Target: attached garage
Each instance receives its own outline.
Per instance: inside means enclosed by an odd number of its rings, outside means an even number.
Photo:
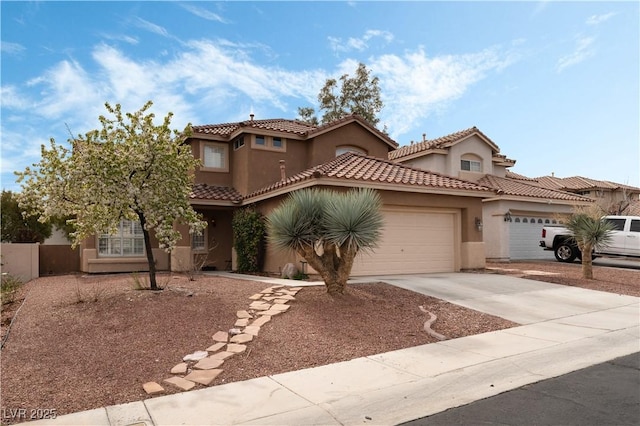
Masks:
[[[360,254],[356,259],[352,271],[351,276],[449,272],[453,272],[459,269],[457,255],[459,248],[457,241],[459,233],[459,215],[454,211],[438,211],[423,209],[387,209],[383,210],[385,222],[380,241],[375,251]]]
[[[548,225],[552,220],[547,217],[540,217],[532,215],[526,216],[513,216],[509,225],[509,232],[510,260],[517,260],[553,259],[553,253],[545,250],[539,246],[543,226]]]

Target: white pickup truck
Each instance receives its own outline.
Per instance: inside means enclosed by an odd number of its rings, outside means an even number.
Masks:
[[[606,216],[602,218],[610,222],[615,226],[611,236],[611,242],[606,246],[595,252],[593,255],[636,257],[640,257],[640,216]],[[561,226],[545,226],[542,230],[542,239],[539,245],[546,250],[553,250],[557,260],[561,262],[572,262],[577,258],[581,258],[581,254],[573,238],[568,230]]]

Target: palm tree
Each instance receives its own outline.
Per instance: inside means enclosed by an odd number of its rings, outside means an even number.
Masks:
[[[593,279],[592,252],[608,245],[611,240],[611,232],[614,228],[610,222],[602,219],[599,213],[592,211],[581,211],[571,215],[565,227],[571,232],[582,255],[582,270],[583,278],[588,279]]]
[[[269,241],[278,248],[293,250],[306,260],[321,276],[330,295],[343,294],[356,256],[360,251],[373,248],[380,237],[383,220],[380,208],[382,203],[378,193],[370,189],[355,189],[342,193],[325,190],[304,189],[294,192],[268,216],[268,229]]]

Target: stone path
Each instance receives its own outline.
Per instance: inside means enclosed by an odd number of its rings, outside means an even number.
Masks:
[[[222,366],[226,359],[246,351],[248,343],[258,336],[261,328],[270,321],[272,317],[287,311],[291,307],[288,303],[294,300],[301,287],[288,287],[277,285],[267,288],[249,297],[251,301],[247,310],[241,310],[236,313],[237,319],[232,328],[227,331],[218,331],[212,336],[213,344],[204,350],[185,355],[182,361],[173,367],[170,371],[171,376],[163,380],[162,383],[186,392],[198,384],[208,386],[223,372]],[[144,391],[150,395],[157,395],[165,392],[163,386],[156,382],[148,382],[143,384]]]

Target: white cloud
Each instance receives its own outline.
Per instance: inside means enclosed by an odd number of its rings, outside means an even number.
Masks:
[[[101,37],[107,40],[121,41],[131,45],[137,45],[140,41],[135,37],[130,36],[126,35],[116,35],[106,34],[102,33]]]
[[[373,59],[370,65],[373,74],[379,77],[385,107],[382,113],[381,121],[387,124],[393,138],[409,130],[420,120],[434,112],[446,107],[453,101],[463,96],[470,86],[485,78],[489,72],[498,72],[518,59],[517,55],[511,52],[503,52],[496,47],[476,53],[459,55],[447,55],[429,58],[423,50],[407,53],[403,56],[386,55]]]
[[[600,15],[593,15],[587,19],[586,23],[589,25],[597,25],[608,20],[617,14],[618,13],[610,12],[609,13]]]
[[[11,54],[18,54],[24,51],[25,47],[18,43],[14,43],[5,41],[0,41],[0,50],[2,53]]]
[[[156,24],[150,22],[138,17],[135,22],[138,27],[148,31],[165,37],[169,37],[169,34],[165,28]]]
[[[588,58],[594,55],[595,51],[592,47],[595,37],[578,36],[576,39],[576,46],[573,52],[560,58],[557,64],[557,72],[561,72],[568,67],[575,65],[582,62]]]
[[[348,52],[353,50],[362,51],[368,48],[371,40],[375,38],[380,38],[387,44],[393,40],[393,34],[387,31],[377,30],[367,30],[360,38],[350,37],[346,41],[336,37],[328,37],[329,44],[334,52]]]
[[[222,23],[227,23],[229,22],[219,15],[206,9],[192,5],[184,3],[180,3],[180,6],[189,12],[197,16],[207,20],[214,21]]]

